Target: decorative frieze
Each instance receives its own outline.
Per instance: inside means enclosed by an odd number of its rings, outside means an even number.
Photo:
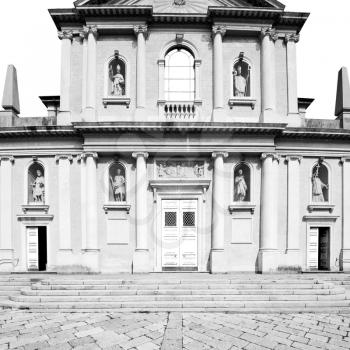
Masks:
[[[157,173],[157,177],[160,178],[200,178],[204,177],[204,161],[156,161]]]

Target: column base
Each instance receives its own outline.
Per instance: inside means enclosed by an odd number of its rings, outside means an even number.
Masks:
[[[151,268],[149,255],[149,251],[147,250],[137,250],[134,252],[133,261],[133,266],[132,270],[134,274],[141,273],[147,273],[151,272]]]
[[[82,261],[85,266],[91,271],[89,272],[98,273],[100,272],[99,265],[99,255],[100,251],[97,249],[86,249],[84,250],[83,251],[83,257]]]
[[[60,125],[70,125],[71,123],[71,113],[68,111],[61,111],[63,112],[59,112],[57,116],[57,124]]]
[[[215,122],[219,122],[224,120],[226,113],[224,108],[214,108],[212,114],[212,121]]]
[[[286,267],[295,268],[301,268],[302,266],[301,258],[301,254],[299,249],[288,249],[286,252],[285,259],[285,263]]]
[[[16,263],[14,260],[14,250],[12,249],[0,249],[0,272],[10,272],[14,271]]]
[[[84,122],[96,122],[96,110],[94,108],[88,107],[84,109],[82,113],[82,118]]]
[[[224,250],[212,250],[211,253],[210,266],[210,270],[212,274],[216,274],[223,273],[227,272],[225,261],[224,252]]]
[[[278,265],[279,265],[278,256],[278,250],[272,249],[268,249],[264,250],[260,250],[258,256],[258,272],[263,273],[269,273],[277,271]]]
[[[340,259],[340,269],[345,272],[350,272],[350,249],[342,249]]]
[[[57,253],[57,266],[64,266],[73,265],[76,263],[73,260],[74,257],[72,249],[60,249]]]

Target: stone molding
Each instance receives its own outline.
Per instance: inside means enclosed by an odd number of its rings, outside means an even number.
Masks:
[[[149,153],[147,152],[134,152],[133,154],[132,152],[132,157],[135,158],[142,157],[146,159],[149,157]]]
[[[65,160],[69,160],[70,163],[74,162],[73,161],[73,156],[71,155],[63,154],[61,155],[56,155],[55,157],[55,161],[58,162],[60,162],[58,161],[62,159]]]
[[[9,161],[13,164],[15,161],[15,160],[14,156],[8,155],[0,155],[0,163],[4,161]]]
[[[73,33],[72,31],[68,31],[62,30],[64,31],[59,31],[58,34],[58,38],[61,40],[67,39],[71,41],[72,41],[73,37]]]
[[[286,34],[284,38],[285,43],[291,42],[298,43],[300,39],[300,35],[298,34],[290,33],[292,34]]]
[[[295,155],[289,155],[287,156],[286,157],[286,162],[294,161],[298,161],[300,165],[302,158],[303,160],[303,156]]]
[[[148,33],[148,26],[146,25],[135,25],[133,29],[134,29],[134,32],[136,36],[141,33],[142,35],[143,33],[144,37],[146,37]]]
[[[277,34],[275,29],[273,28],[265,28],[261,30],[261,35],[263,39],[265,36],[269,36],[272,41],[277,41],[278,39],[278,34]]]
[[[273,160],[277,160],[279,163],[280,159],[280,155],[276,153],[263,153],[261,156],[261,160],[264,160],[268,158],[269,157],[273,158],[271,159]]]
[[[228,152],[222,151],[216,151],[212,153],[212,158],[215,158],[213,159],[220,157],[227,158],[228,156]]]
[[[216,34],[220,34],[223,38],[225,36],[227,29],[228,28],[224,25],[213,25],[212,29],[212,33],[214,37]]]

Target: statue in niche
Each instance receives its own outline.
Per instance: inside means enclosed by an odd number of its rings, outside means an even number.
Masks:
[[[312,181],[312,201],[316,203],[319,202],[325,202],[324,189],[328,191],[329,186],[322,181],[320,177],[320,171],[321,165],[317,164],[314,169],[316,170],[313,172]]]
[[[125,80],[123,75],[121,73],[121,66],[119,65],[117,65],[116,70],[116,74],[113,74],[113,70],[111,65],[110,68],[110,74],[112,82],[112,92],[111,90],[112,95],[117,96],[122,96],[125,94],[124,91]]]
[[[34,203],[44,203],[45,189],[45,180],[41,170],[37,168],[36,172],[36,176],[32,184],[32,191],[33,199]]]
[[[125,202],[126,200],[126,182],[125,177],[120,167],[114,169],[114,167],[111,167],[110,172],[110,182],[114,200],[116,202]],[[112,174],[114,171],[115,175],[113,176]]]
[[[233,82],[234,96],[237,97],[245,97],[250,96],[250,67],[247,63],[242,60],[241,60],[235,64],[233,72]]]
[[[242,169],[240,169],[239,168],[238,173],[234,180],[235,186],[235,192],[234,197],[235,195],[235,201],[242,202],[246,200],[248,187],[246,182],[244,174]]]

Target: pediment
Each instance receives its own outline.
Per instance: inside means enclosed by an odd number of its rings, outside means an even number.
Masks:
[[[260,8],[273,8],[284,9],[285,6],[277,0],[78,0],[73,4],[77,7],[96,6],[100,7],[109,6],[153,6],[154,12],[159,13],[203,13],[207,12],[208,7],[225,7]]]

